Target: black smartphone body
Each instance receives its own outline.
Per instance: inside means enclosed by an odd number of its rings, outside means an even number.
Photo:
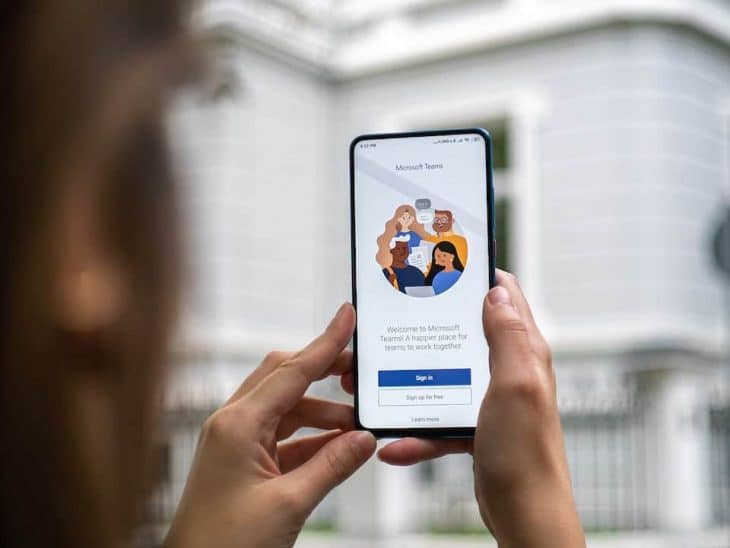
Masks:
[[[482,300],[495,281],[494,199],[490,135],[485,129],[476,128],[364,135],[353,140],[350,147],[351,242],[352,254],[352,299],[357,311],[357,326],[353,341],[355,384],[355,424],[379,437],[473,437],[479,408],[489,382],[488,349],[482,330]]]

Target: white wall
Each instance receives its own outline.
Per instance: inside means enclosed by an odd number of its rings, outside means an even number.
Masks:
[[[314,297],[316,288],[326,285],[329,268],[321,259],[327,239],[321,228],[328,213],[323,207],[322,195],[325,191],[329,106],[328,86],[314,75],[242,46],[236,48],[231,61],[239,77],[239,92],[214,104],[191,98],[181,107],[174,121],[177,135],[182,135],[179,145],[189,200],[195,287],[193,305],[188,321],[194,337],[201,337],[211,346],[221,345],[261,354],[267,347],[300,344],[319,328],[321,307]]]
[[[730,91],[730,61],[727,48],[721,49],[677,28],[638,28],[616,31],[615,41],[602,43],[580,67],[559,59],[561,70],[550,77],[553,113],[542,134],[543,206],[545,297],[554,319],[564,328],[591,336],[611,329],[635,345],[672,342],[703,350],[718,343],[727,331],[720,277],[712,271],[709,238],[723,199],[724,155],[722,124],[719,114],[722,98]]]
[[[722,347],[727,331],[721,278],[713,272],[708,239],[723,199],[723,137],[720,110],[730,91],[730,57],[728,49],[676,27],[616,26],[414,67],[343,84],[338,94],[338,151],[355,134],[389,127],[417,104],[422,112],[443,110],[445,104],[470,105],[498,97],[532,94],[544,99],[546,111],[537,118],[533,132],[538,144],[534,167],[535,181],[526,199],[539,201],[530,211],[532,230],[515,243],[517,250],[529,245],[538,255],[533,272],[518,272],[533,279],[530,297],[541,304],[543,323],[560,349],[621,349],[669,342],[705,351]],[[344,205],[345,187],[337,182],[331,187]],[[346,253],[347,243],[343,236],[332,254]],[[346,280],[344,265],[336,278]],[[338,155],[344,173],[344,152]]]
[[[554,348],[566,398],[583,390],[575,381],[590,379],[592,398],[606,397],[606,387],[627,391],[626,371],[640,368],[625,353],[654,348],[681,351],[675,359],[652,366],[677,369],[663,372],[695,395],[707,390],[701,378],[679,372],[683,366],[707,372],[699,352],[717,364],[727,360],[728,333],[727,286],[712,264],[710,235],[727,198],[725,153],[722,111],[730,93],[730,50],[678,26],[618,25],[401,69],[340,84],[336,96],[339,173],[346,174],[345,142],[359,133],[428,125],[429,115],[440,126],[451,112],[457,125],[493,117],[506,116],[513,131],[512,162],[516,201],[512,255],[539,320]],[[708,463],[707,432],[700,423],[687,426],[681,439],[675,435],[675,424],[685,412],[666,388],[676,382],[648,387],[639,397],[648,401],[655,416],[661,418],[647,452],[655,459],[667,449],[678,456],[662,468],[654,460],[636,464],[639,477],[649,476],[636,506],[625,509],[627,522],[647,520],[649,526],[692,530],[707,525],[709,492],[704,488]],[[600,508],[600,492],[580,492],[586,512]],[[346,185],[333,182],[331,202],[345,204]],[[337,292],[346,292],[348,264],[339,264]],[[600,466],[599,455],[582,449],[583,466]],[[332,256],[346,255],[348,242],[344,235],[331,250]],[[602,515],[589,515],[588,524],[601,523]],[[596,361],[610,362],[610,367],[594,368]],[[595,483],[581,486],[595,491]]]
[[[241,363],[253,364],[269,348],[298,346],[317,331],[340,302],[350,296],[347,146],[355,134],[426,124],[431,112],[440,124],[448,111],[476,119],[506,115],[516,133],[513,149],[518,187],[518,238],[515,244],[521,276],[530,280],[526,288],[560,356],[572,354],[566,365],[590,376],[591,361],[575,358],[580,353],[618,363],[624,350],[671,346],[718,355],[728,330],[722,282],[710,263],[709,234],[724,195],[722,111],[730,96],[729,49],[675,26],[618,25],[415,66],[334,84],[303,67],[286,63],[242,42],[233,55],[241,83],[239,96],[215,105],[187,102],[172,121],[186,178],[193,250],[194,298],[186,322],[190,340],[220,355],[210,363],[189,366],[187,384],[216,377],[225,395],[242,375]],[[391,532],[425,525],[411,519],[395,523],[375,494],[364,502]],[[414,477],[401,473],[388,488],[407,490]],[[376,485],[372,475],[361,478]]]

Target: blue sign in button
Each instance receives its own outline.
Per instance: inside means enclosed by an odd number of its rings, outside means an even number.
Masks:
[[[456,385],[461,386],[471,385],[471,369],[434,369],[432,370],[394,370],[378,371],[378,385],[381,387],[402,387],[425,386],[452,386]]]

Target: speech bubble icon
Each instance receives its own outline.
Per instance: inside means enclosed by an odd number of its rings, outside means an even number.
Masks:
[[[432,222],[434,218],[435,213],[435,209],[419,209],[417,212],[416,219],[419,223],[423,224],[427,224]]]
[[[431,207],[431,203],[430,199],[424,198],[422,199],[418,199],[415,201],[415,205],[416,209],[421,210],[429,209]]]

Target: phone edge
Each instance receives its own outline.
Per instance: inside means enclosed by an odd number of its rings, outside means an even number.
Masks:
[[[484,128],[462,128],[456,129],[364,134],[355,137],[351,142],[349,148],[350,233],[351,269],[351,295],[353,308],[357,311],[356,259],[355,246],[356,239],[355,218],[355,194],[354,190],[355,180],[355,147],[361,141],[377,139],[420,137],[474,133],[481,135],[485,142],[487,166],[486,172],[487,195],[489,283],[490,288],[496,284],[496,247],[494,213],[494,194],[492,148],[491,134]],[[474,436],[475,427],[419,428],[369,428],[360,421],[358,400],[357,323],[352,338],[353,364],[353,409],[355,429],[369,431],[377,438],[397,438],[408,437],[431,438],[470,438]]]

